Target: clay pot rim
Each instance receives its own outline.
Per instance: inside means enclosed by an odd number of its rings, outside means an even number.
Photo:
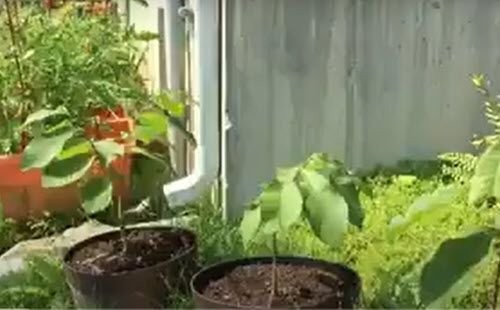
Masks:
[[[246,257],[237,259],[220,261],[204,267],[193,275],[189,285],[194,299],[203,299],[213,304],[222,305],[226,308],[231,309],[270,309],[266,307],[259,308],[248,306],[235,305],[206,297],[202,292],[197,289],[196,282],[213,268],[221,267],[225,265],[233,265],[236,267],[256,264],[259,263],[271,263],[273,259],[273,256],[256,256],[252,257]],[[284,256],[279,255],[275,257],[277,262],[284,261],[289,264],[296,265],[307,265],[307,263],[316,263],[335,266],[339,268],[352,276],[359,296],[361,292],[362,281],[358,273],[353,269],[344,264],[332,262],[312,257],[300,256]]]
[[[103,274],[97,275],[86,272],[82,272],[76,269],[70,264],[70,260],[75,251],[87,245],[111,235],[119,234],[120,230],[117,228],[110,231],[99,234],[81,241],[70,247],[64,255],[63,258],[63,267],[68,271],[81,277],[91,277],[97,280],[102,279],[116,279],[121,277],[125,277],[161,268],[170,264],[174,261],[178,260],[195,253],[197,246],[197,241],[196,234],[192,231],[186,228],[180,227],[156,225],[155,226],[145,227],[131,227],[125,228],[125,231],[157,230],[166,231],[178,231],[185,235],[188,235],[192,240],[192,244],[183,251],[167,260],[163,261],[151,266],[136,269],[112,274]]]

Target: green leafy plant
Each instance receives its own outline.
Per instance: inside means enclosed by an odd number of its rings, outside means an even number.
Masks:
[[[358,184],[359,180],[348,171],[341,162],[330,160],[326,154],[314,154],[303,163],[295,167],[284,169],[278,169],[276,176],[271,182],[265,185],[262,192],[245,212],[240,226],[240,230],[244,244],[247,248],[258,234],[265,237],[271,237],[274,260],[273,264],[272,291],[268,301],[270,305],[277,291],[276,263],[277,247],[277,233],[287,230],[304,218],[308,221],[315,234],[324,242],[332,246],[339,246],[348,228],[349,222],[361,229],[364,215],[360,203],[358,193]]]
[[[450,185],[448,186],[441,187],[430,194],[424,194],[413,202],[407,210],[405,215],[399,215],[392,218],[389,227],[389,236],[393,236],[407,229],[410,225],[420,224],[433,223],[442,218],[445,212],[449,211],[450,203],[457,194],[456,186]]]
[[[64,107],[74,124],[81,128],[95,122],[95,111],[101,110],[114,112],[116,108],[124,106],[127,111],[146,105],[152,100],[138,69],[144,56],[145,48],[142,43],[158,37],[149,33],[139,33],[130,27],[124,27],[115,16],[83,17],[79,18],[72,15],[55,18],[30,6],[20,9],[15,0],[8,0],[1,21],[7,26],[0,31],[0,37],[4,43],[0,45],[0,50],[5,56],[0,61],[0,102],[5,153],[15,153],[19,151],[21,132],[15,129],[27,120],[30,114],[41,109],[54,110]],[[30,138],[36,136],[37,130],[31,128],[23,133]]]
[[[14,221],[10,219],[4,217],[3,205],[0,200],[0,255],[16,244],[20,240],[19,235],[16,230],[16,226]]]
[[[453,295],[454,291],[458,286],[462,286],[474,266],[478,265],[482,261],[494,250],[498,257],[497,271],[493,279],[494,287],[493,297],[491,303],[492,308],[496,310],[500,284],[500,253],[497,246],[491,246],[497,244],[500,231],[499,221],[492,217],[491,224],[481,226],[471,231],[444,241],[430,259],[425,264],[420,277],[420,301],[422,306],[430,306],[447,295]],[[468,196],[468,205],[483,207],[483,212],[489,208],[497,210],[500,193],[499,175],[500,167],[500,142],[498,138],[500,131],[500,102],[490,94],[488,89],[489,83],[484,75],[474,75],[472,79],[474,86],[486,99],[486,116],[488,120],[494,127],[494,134],[478,140],[477,146],[484,147],[484,151],[476,161],[469,158],[465,161],[465,172],[469,174],[471,165],[475,166],[470,181]]]
[[[441,173],[443,177],[448,178],[451,183],[457,183],[465,185],[468,185],[470,179],[473,175],[477,159],[477,156],[469,153],[445,153],[438,156],[438,157],[442,164]]]
[[[84,130],[72,121],[71,114],[64,107],[52,110],[43,109],[29,115],[23,126],[32,126],[40,128],[39,134],[29,143],[24,152],[21,169],[26,170],[37,168],[42,169],[42,186],[47,188],[60,187],[79,182],[81,186],[82,207],[89,216],[101,212],[111,204],[113,190],[113,179],[122,177],[112,164],[117,158],[124,156],[126,152],[141,154],[170,168],[168,161],[162,158],[163,154],[155,154],[144,148],[139,146],[128,147],[111,139],[99,140],[85,136]],[[137,112],[138,126],[131,134],[134,139],[146,145],[154,141],[168,141],[167,132],[169,120],[169,110],[164,110],[162,105],[158,104],[156,108],[151,108],[144,112]],[[89,173],[95,162],[104,170],[103,175],[93,175]]]
[[[43,256],[30,257],[26,260],[25,267],[22,271],[7,274],[0,277],[0,307],[5,308],[39,308],[50,309],[73,308],[70,291],[66,284],[65,278],[61,262],[52,258]]]
[[[20,150],[24,138],[28,143],[24,149],[21,170],[42,169],[42,186],[47,188],[60,187],[77,182],[81,189],[82,206],[86,214],[93,215],[103,211],[112,202],[113,180],[122,177],[112,164],[115,159],[122,157],[127,153],[135,153],[160,163],[171,171],[166,154],[155,154],[146,148],[153,142],[168,145],[167,129],[169,124],[176,126],[193,143],[193,137],[184,128],[179,120],[185,106],[168,94],[153,95],[146,88],[138,69],[144,54],[142,43],[156,38],[155,34],[135,32],[133,28],[125,28],[114,15],[76,17],[72,14],[55,18],[31,7],[21,10],[15,0],[7,0],[5,21],[8,30],[0,31],[0,37],[11,40],[5,47],[7,58],[0,60],[0,84],[1,130],[4,134],[4,153],[14,153]],[[102,139],[88,134],[88,129],[97,127],[106,130],[108,124],[96,115],[100,111],[114,115],[117,108],[124,108],[128,115],[136,121],[135,130],[122,137],[123,141],[136,141],[138,146],[130,146],[112,139]],[[96,163],[104,171],[97,175],[90,173]]]

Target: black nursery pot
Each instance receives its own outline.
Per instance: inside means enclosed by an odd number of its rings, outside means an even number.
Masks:
[[[332,300],[325,300],[317,304],[306,306],[297,305],[302,309],[322,308],[325,309],[354,309],[358,304],[361,291],[361,280],[357,273],[353,270],[344,265],[311,258],[288,256],[280,256],[276,258],[276,264],[281,265],[304,266],[313,268],[325,273],[333,275],[344,282],[343,289],[343,295],[340,306],[336,302],[332,304]],[[212,299],[203,294],[208,285],[212,282],[222,278],[238,267],[245,266],[267,264],[272,264],[274,257],[254,257],[224,262],[212,265],[201,270],[193,276],[190,285],[196,309],[254,309],[258,308],[225,303],[221,301]]]
[[[71,290],[74,301],[77,308],[112,308],[116,309],[137,308],[163,308],[170,293],[188,290],[189,280],[197,269],[196,264],[197,248],[195,235],[188,230],[170,227],[146,227],[144,228],[130,228],[125,230],[126,232],[137,231],[159,231],[163,233],[171,234],[172,238],[183,238],[188,241],[189,245],[175,256],[169,259],[152,266],[113,274],[102,274],[96,275],[75,269],[70,262],[76,252],[92,244],[104,241],[120,239],[120,231],[113,231],[87,239],[73,246],[66,254],[64,258],[64,269],[67,282]]]

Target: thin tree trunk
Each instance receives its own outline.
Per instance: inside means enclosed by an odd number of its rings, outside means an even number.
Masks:
[[[278,280],[277,259],[278,252],[277,243],[277,238],[275,233],[272,238],[273,255],[272,266],[271,292],[269,298],[268,304],[268,308],[272,308],[272,305],[274,298],[278,293]]]

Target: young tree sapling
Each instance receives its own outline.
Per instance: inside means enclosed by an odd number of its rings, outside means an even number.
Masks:
[[[339,247],[350,223],[360,228],[363,222],[364,214],[360,203],[358,189],[360,185],[360,180],[350,173],[340,161],[331,161],[325,153],[316,153],[311,156],[303,163],[295,167],[278,170],[274,179],[263,187],[263,191],[251,204],[244,214],[240,227],[241,234],[245,247],[249,247],[258,234],[266,239],[271,237],[273,255],[272,278],[272,287],[269,299],[270,308],[274,298],[278,293],[278,280],[276,264],[277,248],[277,233],[286,231],[302,219],[306,219],[317,237],[325,243],[332,246]]]

